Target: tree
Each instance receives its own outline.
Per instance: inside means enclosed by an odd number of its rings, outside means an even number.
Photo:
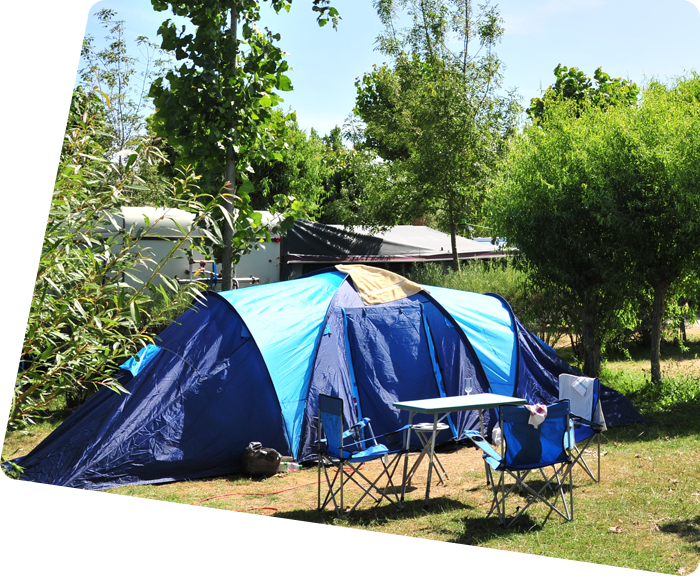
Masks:
[[[592,135],[585,120],[577,122],[575,106],[571,102],[561,99],[549,107],[544,130],[529,126],[514,142],[494,193],[491,221],[497,235],[506,237],[509,243],[517,248],[517,263],[532,272],[539,288],[555,287],[559,291],[572,296],[580,308],[582,337],[584,349],[584,372],[595,377],[600,373],[601,353],[605,331],[601,324],[612,318],[624,300],[624,288],[627,284],[623,264],[621,269],[611,266],[616,253],[612,247],[611,231],[599,217],[603,209],[603,199],[593,189],[594,179],[587,171],[586,142]],[[618,286],[620,290],[610,291],[612,286]]]
[[[102,9],[94,14],[100,23],[109,32],[105,38],[107,45],[100,50],[95,49],[95,38],[88,34],[83,41],[78,85],[86,91],[101,94],[104,100],[104,113],[105,125],[99,137],[107,155],[116,158],[115,169],[122,170],[133,149],[139,146],[155,147],[165,152],[172,150],[165,141],[155,136],[148,118],[154,110],[148,94],[151,82],[157,77],[162,76],[172,65],[172,56],[161,50],[146,37],[141,36],[136,39],[136,46],[128,45],[125,38],[126,26],[124,20],[118,20],[116,10]],[[129,168],[137,173],[142,184],[124,191],[123,202],[137,205],[173,207],[175,202],[169,195],[170,184],[179,174],[174,166],[159,162],[149,162],[149,155],[136,157],[140,160]]]
[[[153,7],[160,12],[170,7],[175,15],[189,18],[196,30],[188,34],[185,26],[180,32],[168,18],[159,29],[164,50],[173,51],[181,66],[152,84],[149,94],[154,98],[156,109],[154,128],[159,136],[165,137],[178,152],[184,165],[192,164],[203,177],[202,184],[210,191],[226,190],[220,196],[224,235],[222,287],[226,290],[232,287],[233,266],[239,255],[249,250],[266,230],[259,230],[260,218],[251,206],[250,197],[253,187],[246,175],[251,171],[253,159],[282,158],[277,145],[274,108],[282,100],[277,92],[292,90],[291,82],[285,73],[289,68],[278,45],[279,35],[258,28],[260,4],[259,0],[152,0]],[[330,19],[337,23],[338,13],[326,0],[314,0],[312,8],[318,13],[318,21],[322,26]],[[277,195],[272,210],[282,212],[290,207],[284,195]],[[291,1],[270,0],[275,11],[290,10]]]
[[[114,10],[104,8],[94,14],[102,26],[108,31],[106,47],[98,51],[94,47],[95,39],[90,34],[84,38],[81,53],[82,66],[78,73],[81,86],[88,92],[97,91],[104,95],[106,101],[105,114],[109,134],[108,151],[114,154],[128,147],[140,138],[146,136],[147,127],[146,118],[150,113],[147,95],[151,82],[157,77],[163,75],[170,65],[170,58],[168,54],[160,50],[144,36],[137,37],[136,43],[142,57],[135,57],[125,41],[125,21],[115,19],[118,14]]]
[[[379,39],[380,48],[394,59],[394,64],[378,67],[357,81],[356,114],[365,122],[363,147],[375,150],[382,160],[391,163],[391,196],[403,199],[403,209],[396,212],[409,218],[421,216],[428,212],[436,216],[441,227],[450,232],[454,267],[460,266],[456,244],[457,231],[468,234],[470,227],[479,219],[482,201],[491,175],[504,149],[504,143],[514,130],[518,107],[512,95],[497,96],[501,80],[501,64],[493,51],[503,32],[502,21],[496,7],[486,4],[475,14],[470,1],[462,2],[447,0],[382,0],[375,3],[385,28]],[[406,13],[412,24],[405,29],[399,28],[399,15]],[[470,44],[479,42],[479,50],[471,53]]]
[[[599,67],[594,73],[595,84],[581,71],[577,68],[568,68],[558,64],[554,71],[556,79],[555,83],[547,88],[542,98],[536,97],[531,99],[530,107],[525,111],[535,121],[541,121],[545,116],[545,110],[548,102],[562,98],[569,99],[575,103],[577,117],[585,107],[592,106],[602,108],[620,105],[632,105],[636,103],[639,92],[638,86],[633,82],[620,78],[613,79]]]
[[[252,162],[253,172],[248,176],[256,191],[251,196],[252,207],[257,210],[264,210],[274,203],[274,198],[279,195],[286,195],[295,205],[295,212],[307,218],[311,218],[318,214],[327,194],[327,184],[334,172],[338,162],[337,158],[343,148],[335,150],[312,129],[308,136],[298,125],[294,114],[284,115],[279,111],[275,111],[280,117],[276,124],[278,128],[277,139],[282,142],[281,159],[257,159]]]
[[[601,171],[607,172],[607,184],[615,200],[608,216],[610,224],[626,242],[624,246],[633,265],[633,273],[643,285],[649,287],[653,297],[651,325],[651,375],[653,383],[661,382],[660,349],[667,296],[700,266],[700,197],[697,184],[700,180],[700,145],[697,136],[700,125],[700,77],[695,75],[677,80],[670,87],[653,80],[644,90],[639,108],[624,109],[610,119],[613,125],[606,134],[609,143],[608,150],[599,150]],[[615,154],[614,160],[606,154]]]
[[[82,398],[99,385],[125,392],[114,378],[118,365],[153,339],[153,326],[169,315],[184,297],[188,301],[198,296],[202,286],[192,284],[182,291],[168,278],[160,274],[162,262],[154,262],[147,250],[138,245],[142,236],[155,235],[154,228],[164,220],[152,221],[139,231],[119,229],[118,222],[124,191],[143,184],[133,168],[148,155],[153,162],[163,159],[156,148],[137,146],[119,170],[101,141],[109,123],[101,96],[79,89],[74,92],[38,269],[9,421],[11,426],[18,426],[46,414],[55,397]],[[196,176],[187,172],[171,182],[174,198],[186,198],[177,202],[177,207],[195,214],[192,226],[173,247],[169,255],[189,244],[194,228],[209,224],[213,200],[196,192]],[[150,271],[150,280],[141,283],[134,275],[136,267]],[[131,277],[134,282],[126,283],[124,277]],[[157,298],[159,307],[152,306]]]
[[[523,261],[541,280],[573,295],[580,304],[585,359],[584,370],[594,377],[600,372],[601,349],[607,330],[615,331],[609,320],[632,314],[645,291],[653,295],[651,358],[652,380],[660,383],[660,343],[666,298],[673,286],[683,281],[700,263],[699,227],[700,203],[696,182],[700,180],[700,145],[695,137],[700,126],[700,80],[695,76],[668,87],[654,81],[644,89],[639,105],[601,108],[593,103],[582,105],[567,98],[550,99],[538,124],[526,128],[511,149],[494,198],[493,225],[517,247]]]

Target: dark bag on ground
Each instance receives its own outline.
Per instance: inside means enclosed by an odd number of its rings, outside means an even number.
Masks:
[[[242,457],[242,466],[244,471],[249,474],[255,476],[263,475],[264,476],[270,476],[277,473],[281,459],[281,455],[275,450],[271,448],[263,448],[262,444],[258,442],[251,442],[245,450]]]

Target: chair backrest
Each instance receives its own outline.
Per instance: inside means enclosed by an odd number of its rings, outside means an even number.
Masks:
[[[568,442],[567,436],[569,427],[569,400],[563,400],[548,406],[546,419],[536,428],[528,423],[530,416],[530,412],[525,406],[503,406],[500,410],[501,428],[505,447],[504,456],[504,463],[507,468],[522,469],[530,469],[568,461],[569,455],[567,450]]]
[[[599,379],[568,374],[561,374],[559,377],[559,400],[566,399],[570,401],[570,410],[572,415],[575,415],[593,422],[595,409],[599,398]]]
[[[343,399],[321,394],[319,396],[319,418],[324,436],[327,442],[327,450],[329,455],[337,458],[341,458],[341,449],[343,438]]]

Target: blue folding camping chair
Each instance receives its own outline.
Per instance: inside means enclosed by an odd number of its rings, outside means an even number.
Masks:
[[[572,447],[574,454],[574,462],[580,465],[589,476],[596,482],[600,482],[601,433],[606,430],[605,422],[600,401],[600,381],[596,378],[566,374],[560,374],[559,379],[559,400],[568,399],[570,403],[571,416],[574,429],[574,440]],[[597,439],[597,469],[595,476],[584,458],[584,454],[591,442]]]
[[[494,497],[488,516],[496,510],[500,525],[511,527],[533,503],[542,502],[550,508],[545,522],[553,510],[567,521],[573,520],[573,486],[571,473],[573,460],[570,450],[572,435],[568,400],[563,400],[548,406],[546,419],[536,427],[529,423],[531,413],[526,406],[502,406],[499,411],[499,420],[502,433],[500,452],[495,449],[476,431],[470,430],[465,433],[483,453],[486,464],[487,483],[492,487]],[[506,498],[515,493],[524,494],[528,500],[506,526]],[[535,485],[529,474],[534,471],[540,471],[541,485]],[[568,474],[569,504],[564,493],[564,481]],[[500,473],[498,482],[494,483],[493,472]],[[506,479],[512,479],[513,483],[506,485]],[[560,496],[563,504],[557,506]],[[549,475],[544,472],[551,469]]]
[[[347,430],[343,432],[343,399],[321,394],[319,398],[318,462],[318,509],[322,510],[332,501],[337,515],[341,516],[345,512],[344,493],[346,484],[351,482],[362,490],[362,495],[346,513],[349,514],[368,496],[374,500],[377,506],[384,498],[400,510],[403,508],[400,500],[401,490],[393,485],[392,477],[405,450],[405,438],[401,439],[400,434],[408,429],[408,425],[392,433],[397,436],[392,444],[397,444],[399,448],[392,450],[377,442],[377,438],[390,437],[389,433],[374,437],[368,418],[364,418]],[[377,460],[381,463],[381,472],[375,480],[370,480],[361,470],[361,465]],[[321,500],[321,469],[324,473],[327,489],[323,502]],[[382,489],[377,485],[386,476],[386,484]],[[331,478],[328,470],[332,468],[336,469]]]

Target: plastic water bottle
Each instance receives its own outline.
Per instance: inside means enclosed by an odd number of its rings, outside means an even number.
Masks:
[[[495,446],[500,447],[501,444],[502,434],[500,427],[497,425],[492,431],[492,444]]]
[[[303,466],[295,462],[289,462],[288,465],[288,471],[291,472],[296,472],[300,470],[301,468]]]

